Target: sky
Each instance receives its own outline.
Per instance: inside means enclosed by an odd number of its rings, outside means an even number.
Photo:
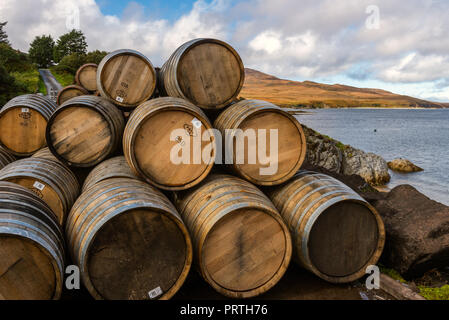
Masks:
[[[239,52],[246,67],[255,69],[281,78],[302,81],[307,80],[330,84],[337,83],[368,88],[379,88],[428,100],[449,102],[449,0],[205,0],[140,0],[136,1],[90,0],[0,0],[0,21],[9,21],[5,29],[14,48],[27,52],[31,41],[38,35],[49,34],[56,39],[73,28],[83,30],[91,50],[103,50],[110,51],[127,48],[142,52],[157,66],[161,66],[175,49],[190,39],[205,37],[220,39],[229,43]]]

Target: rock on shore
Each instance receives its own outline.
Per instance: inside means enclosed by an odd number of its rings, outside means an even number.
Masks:
[[[406,278],[411,278],[422,275],[425,271],[435,268],[446,267],[449,263],[449,207],[430,199],[409,185],[400,185],[393,189],[387,194],[379,193],[379,199],[371,199],[371,203],[378,211],[382,217],[385,225],[387,239],[382,259],[385,264],[401,273]]]
[[[305,132],[307,143],[307,160],[311,165],[320,166],[332,172],[348,175],[355,174],[361,176],[364,180],[372,185],[383,185],[390,181],[387,162],[381,157],[373,153],[367,153],[361,150],[343,144],[319,133],[307,127],[303,126]]]
[[[417,166],[410,161],[406,159],[399,158],[392,161],[388,162],[388,167],[392,170],[406,173],[423,171],[423,169]]]

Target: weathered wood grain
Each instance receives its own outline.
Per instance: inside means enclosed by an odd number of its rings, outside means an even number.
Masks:
[[[215,141],[213,133],[208,131],[212,127],[202,110],[189,102],[179,98],[165,97],[150,100],[141,105],[131,114],[124,132],[123,147],[125,157],[129,165],[135,174],[142,177],[151,184],[166,190],[179,190],[186,189],[195,185],[205,178],[212,168],[215,160]],[[171,158],[171,151],[178,145],[191,146],[186,148],[190,154],[188,163],[175,164]],[[211,158],[203,162],[202,153],[210,148]],[[196,136],[204,139],[198,144],[201,148],[195,148],[194,140]],[[181,130],[176,139],[171,139],[171,135],[176,130]],[[200,161],[195,162],[194,157],[200,155]]]
[[[128,178],[111,178],[100,182],[85,191],[78,199],[72,209],[66,225],[66,235],[73,259],[80,268],[84,284],[95,299],[130,299],[134,300],[169,299],[179,290],[186,278],[192,262],[192,247],[190,237],[185,226],[175,208],[162,193],[144,182]],[[160,295],[150,296],[150,292],[160,287]]]
[[[223,158],[226,154],[225,147],[232,148],[233,160],[227,167],[241,177],[255,184],[265,186],[281,184],[289,179],[299,170],[305,159],[307,146],[303,130],[299,122],[292,116],[285,112],[279,107],[268,102],[256,100],[243,100],[229,107],[219,115],[213,126],[218,129],[224,138],[223,149]],[[271,135],[270,130],[276,130],[278,137],[277,139],[278,147],[273,149],[277,154],[272,163],[277,167],[273,174],[263,175],[260,170],[269,167],[271,164],[262,163],[258,154],[271,155]],[[257,144],[251,143],[246,138],[244,144],[240,144],[229,133],[237,132],[239,129],[244,133],[250,130],[255,133]],[[266,145],[260,142],[259,130],[266,130]],[[256,159],[255,163],[251,163],[248,149],[252,149],[251,153]],[[237,155],[244,155],[244,163],[240,163],[237,159]],[[265,147],[265,153],[258,149]]]
[[[136,51],[130,50],[117,50],[104,57],[99,66],[97,72],[97,88],[103,98],[107,99],[111,102],[127,110],[132,109],[147,100],[152,96],[156,86],[156,72],[150,60],[142,54]]]
[[[289,264],[292,251],[291,238],[288,230],[281,217],[269,199],[259,190],[248,182],[232,176],[219,174],[213,174],[208,177],[198,186],[188,190],[176,193],[175,203],[191,234],[195,249],[196,265],[204,279],[218,292],[229,297],[238,298],[247,298],[259,295],[267,291],[277,283],[285,272]]]
[[[17,156],[29,156],[46,145],[45,132],[47,123],[51,115],[57,107],[53,102],[46,98],[35,94],[29,94],[27,95],[17,96],[4,105],[0,111],[0,144],[9,152]]]
[[[329,176],[315,172],[299,171],[290,181],[281,186],[271,188],[267,191],[269,196],[281,214],[288,226],[292,234],[294,247],[294,257],[299,264],[321,278],[330,282],[339,283],[351,282],[364,276],[367,266],[376,264],[382,252],[385,240],[385,232],[383,222],[376,210],[367,202],[351,189],[339,181]]]
[[[90,94],[89,93],[86,89],[81,86],[77,85],[70,85],[63,88],[58,92],[57,99],[57,105],[61,105],[67,101],[75,97],[86,95]]]
[[[18,184],[30,190],[42,199],[53,211],[57,217],[58,222],[62,227],[72,206],[79,194],[79,184],[74,174],[66,167],[60,163],[53,160],[38,158],[27,158],[13,162],[0,170],[0,181],[6,181]]]
[[[75,75],[75,80],[76,84],[82,87],[88,91],[91,92],[95,92],[97,89],[96,76],[98,67],[96,64],[92,63],[88,63],[81,66],[77,71]]]
[[[227,43],[214,39],[194,39],[184,44],[175,51],[161,69],[161,78],[164,88],[163,90],[167,95],[187,99],[199,107],[207,109],[219,109],[224,107],[236,99],[244,83],[244,67],[241,59],[237,52]]]
[[[62,233],[51,210],[41,199],[25,188],[16,184],[1,181],[0,186],[0,300],[35,300],[58,299],[62,293],[64,265],[64,245]]]
[[[122,113],[113,105],[103,98],[94,96],[82,96],[71,99],[61,106],[54,112],[48,123],[46,134],[47,143],[50,150],[58,159],[69,166],[82,167],[91,167],[102,161],[114,153],[120,143],[124,127],[124,121]]]

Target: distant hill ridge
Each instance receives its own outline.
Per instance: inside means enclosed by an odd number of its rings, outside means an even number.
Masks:
[[[248,99],[259,99],[268,101],[283,106],[296,106],[301,107],[324,108],[361,107],[402,108],[449,108],[449,103],[444,103],[432,102],[403,95],[395,94],[381,89],[359,88],[338,84],[330,85],[307,81],[302,82],[280,79],[253,69],[245,68],[245,84],[239,96]]]

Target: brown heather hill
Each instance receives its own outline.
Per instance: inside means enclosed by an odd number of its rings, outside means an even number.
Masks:
[[[399,95],[380,89],[372,89],[358,88],[339,84],[329,85],[308,81],[300,82],[280,79],[275,77],[246,67],[245,72],[246,77],[244,87],[239,96],[248,99],[259,99],[268,101],[281,106],[323,108],[364,107],[403,108],[445,108],[449,107],[449,103],[440,103],[427,101],[403,95]]]

